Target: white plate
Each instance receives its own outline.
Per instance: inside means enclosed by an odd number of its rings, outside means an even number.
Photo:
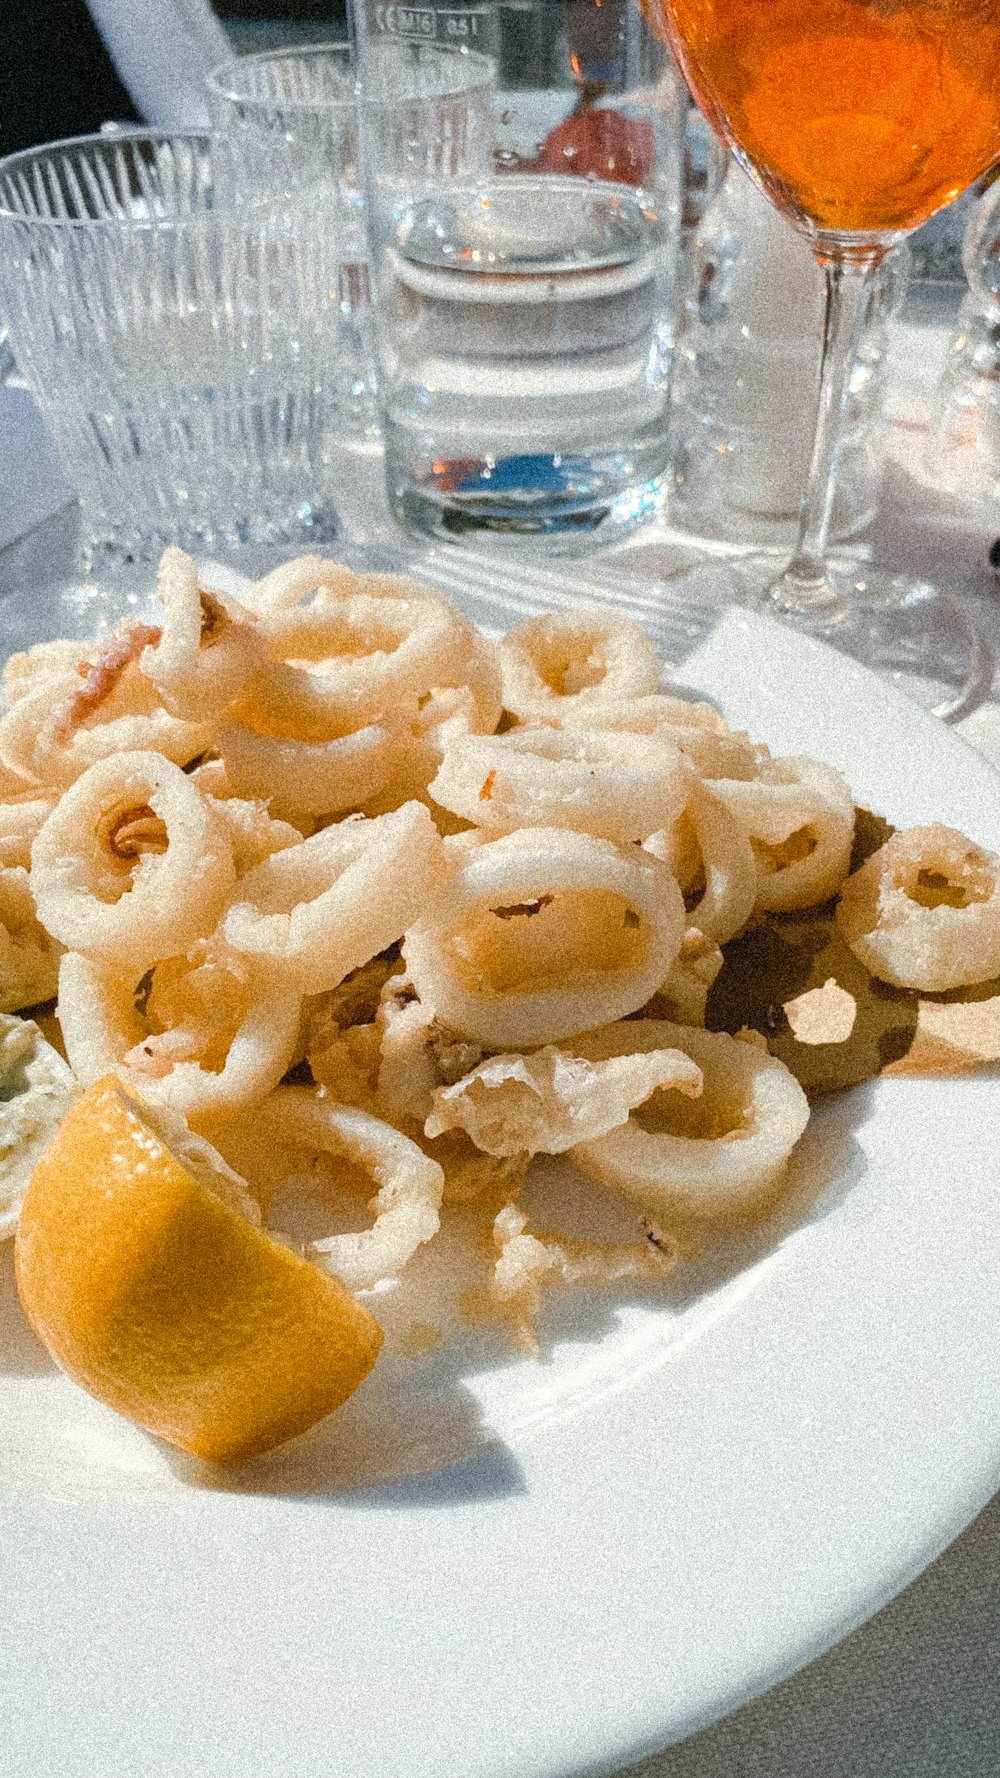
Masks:
[[[6,1253],[0,1333],[0,1580],[5,1778],[467,1778],[566,1778],[609,1772],[711,1721],[828,1647],[905,1585],[968,1523],[1000,1482],[1000,1234],[993,1163],[1000,1139],[996,1074],[944,1081],[887,1080],[832,1101],[813,1118],[791,1197],[768,1225],[681,1274],[665,1296],[559,1300],[550,1308],[542,1363],[518,1361],[475,1336],[418,1364],[381,1365],[339,1416],[273,1458],[226,1475],[170,1454],[57,1377],[19,1317]],[[686,586],[645,595],[620,583],[615,598],[644,619],[689,685],[781,752],[810,750],[842,767],[860,799],[902,824],[943,817],[1000,850],[998,779],[960,742],[845,658],[739,611],[708,615]],[[469,602],[476,616],[502,624],[523,615],[524,599],[481,575]],[[460,555],[439,554],[441,576],[468,575]],[[533,603],[562,602],[554,582]]]

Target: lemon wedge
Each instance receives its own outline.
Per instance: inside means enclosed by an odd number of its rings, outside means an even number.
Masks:
[[[90,1087],[69,1111],[35,1167],[22,1206],[15,1247],[17,1284],[26,1316],[58,1365],[90,1393],[146,1429],[196,1456],[225,1463],[262,1452],[304,1430],[341,1404],[370,1372],[382,1343],[380,1326],[339,1280],[318,1269],[251,1221],[252,1200],[208,1143],[173,1128],[111,1076]]]

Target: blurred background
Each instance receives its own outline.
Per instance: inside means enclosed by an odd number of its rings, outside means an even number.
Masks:
[[[289,44],[334,40],[347,34],[346,0],[125,0],[3,0],[4,105],[0,108],[0,154],[99,129],[105,121],[144,121],[173,128],[202,121],[190,114],[190,94],[200,88],[202,74],[233,51],[244,54]],[[961,239],[975,194],[970,194],[913,237],[913,280],[934,282],[962,280]],[[545,0],[521,0],[529,8]],[[488,6],[510,0],[484,0]]]
[[[200,8],[170,1],[102,0],[91,9],[85,0],[3,0],[4,103],[0,108],[0,154],[98,130],[105,121],[132,122],[144,120],[134,91],[129,90],[131,67],[123,46],[147,28],[161,40],[165,18],[172,12],[198,36]],[[232,47],[241,54],[297,42],[317,42],[347,35],[345,0],[216,0],[211,10]],[[218,61],[230,51],[224,44]]]

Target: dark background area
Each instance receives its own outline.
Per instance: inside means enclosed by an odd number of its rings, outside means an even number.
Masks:
[[[66,136],[96,131],[105,120],[136,121],[137,115],[114,69],[83,0],[3,0],[2,73],[0,80],[0,151],[6,153]]]
[[[344,14],[344,4],[337,5],[330,0],[270,0],[212,0],[213,9],[219,18],[225,22],[235,19],[271,20],[281,18],[296,21],[314,21],[322,25],[328,24],[331,19],[342,18]]]
[[[84,0],[0,0],[3,31],[0,53],[0,155],[70,136],[96,132],[105,121],[141,122],[121,83]],[[316,36],[326,35],[323,28],[342,23],[345,13],[344,0],[214,0],[214,10],[227,26],[233,25],[236,48],[245,47],[238,29],[239,21],[273,25],[277,34],[285,21],[301,35],[304,25],[316,26]]]

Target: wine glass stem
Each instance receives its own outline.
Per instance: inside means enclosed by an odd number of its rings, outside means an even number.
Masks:
[[[884,254],[879,253],[856,260],[817,254],[824,278],[822,333],[817,421],[806,487],[801,503],[798,541],[793,559],[782,575],[767,590],[766,603],[781,615],[808,627],[825,628],[838,621],[846,609],[826,570],[826,545],[835,490],[836,465],[845,408],[867,306],[871,280]]]

